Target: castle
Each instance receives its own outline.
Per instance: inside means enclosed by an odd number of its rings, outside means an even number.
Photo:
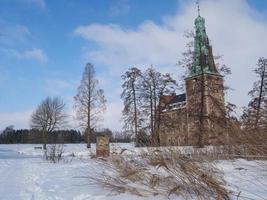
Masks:
[[[195,20],[195,32],[194,43],[193,62],[189,74],[185,79],[185,94],[165,96],[161,96],[159,108],[160,114],[160,119],[159,138],[161,146],[178,145],[189,145],[200,146],[212,144],[221,144],[225,143],[226,137],[226,129],[224,93],[224,83],[223,76],[218,71],[215,64],[211,46],[206,31],[204,18],[199,15]]]

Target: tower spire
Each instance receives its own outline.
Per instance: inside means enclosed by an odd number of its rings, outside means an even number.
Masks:
[[[211,45],[209,44],[209,40],[208,36],[206,32],[205,24],[205,20],[204,18],[200,16],[200,10],[199,1],[201,0],[196,0],[196,2],[198,10],[198,16],[195,20],[195,30],[194,45],[193,60],[192,67],[190,70],[190,76],[200,75],[202,73],[210,73],[214,74],[219,75],[218,71],[215,65],[212,49]]]
[[[198,12],[198,16],[200,16],[200,5],[199,0],[196,1]]]

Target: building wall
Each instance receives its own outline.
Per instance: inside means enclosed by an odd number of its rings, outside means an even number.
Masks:
[[[186,80],[187,109],[188,117],[188,143],[191,145],[198,145],[200,140],[202,144],[210,145],[208,144],[218,144],[225,143],[225,109],[224,94],[223,77],[215,75],[209,74],[205,74],[202,76],[197,76]],[[200,134],[203,137],[199,138]],[[200,125],[202,119],[202,126]]]
[[[190,145],[194,146],[199,144],[200,139],[203,145],[218,144],[225,144],[227,137],[225,113],[224,88],[223,77],[221,76],[209,74],[205,74],[202,76],[200,75],[186,80],[186,106],[175,110],[169,110],[161,113],[161,122],[159,136],[160,134],[160,145],[163,146]],[[203,123],[202,124],[202,138],[199,138],[201,126],[200,125],[200,116],[202,116]],[[164,108],[164,105],[160,106]]]
[[[161,116],[160,135],[160,145],[163,146],[173,146],[186,145],[187,143],[188,138],[187,125],[187,118],[186,107],[175,110],[170,111],[162,112]]]

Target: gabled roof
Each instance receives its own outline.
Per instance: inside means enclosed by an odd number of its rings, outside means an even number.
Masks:
[[[184,93],[182,94],[181,94],[173,96],[173,98],[167,103],[169,104],[173,104],[183,102],[187,101],[186,100],[186,94]]]

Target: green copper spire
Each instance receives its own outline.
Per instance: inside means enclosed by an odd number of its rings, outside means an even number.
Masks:
[[[196,2],[198,10],[198,16],[200,16],[200,11],[199,0],[196,1]]]
[[[216,68],[212,51],[212,47],[210,46],[208,37],[206,33],[205,23],[205,19],[199,15],[199,5],[198,3],[198,16],[195,20],[195,31],[194,44],[193,63],[192,68],[191,68],[189,77],[190,77],[198,75],[205,73],[209,73],[219,75],[218,71]]]

